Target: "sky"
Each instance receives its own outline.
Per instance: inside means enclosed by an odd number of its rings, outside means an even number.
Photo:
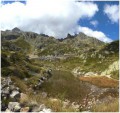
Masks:
[[[56,38],[64,38],[66,37],[68,33],[72,35],[82,32],[87,35],[91,37],[94,37],[102,41],[106,42],[110,42],[114,40],[118,40],[119,38],[119,2],[117,1],[89,1],[85,2],[85,1],[80,2],[76,2],[76,0],[31,0],[23,1],[25,0],[20,1],[16,0],[8,1],[5,0],[1,2],[0,13],[0,22],[1,26],[0,28],[1,30],[5,30],[9,29],[10,30],[16,27],[17,27],[24,31],[30,31],[35,32],[41,34],[45,34],[50,36],[54,36]]]

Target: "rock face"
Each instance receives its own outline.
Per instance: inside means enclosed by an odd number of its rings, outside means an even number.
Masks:
[[[19,28],[15,27],[15,28],[11,30],[14,32],[20,32],[21,30]]]

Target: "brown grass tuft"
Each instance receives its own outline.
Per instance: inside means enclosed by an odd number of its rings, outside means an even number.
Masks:
[[[113,87],[117,88],[119,85],[119,81],[113,79],[103,76],[97,77],[99,76],[95,77],[80,77],[80,80],[83,81],[88,82],[99,87],[104,87],[113,88]]]
[[[100,105],[96,105],[92,108],[92,112],[118,112],[119,110],[119,99],[114,100],[113,102],[98,104]]]

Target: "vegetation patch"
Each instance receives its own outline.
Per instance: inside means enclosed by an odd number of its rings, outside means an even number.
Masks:
[[[13,76],[11,76],[11,79],[14,83],[15,81],[16,86],[19,87],[22,92],[26,92],[28,89],[28,87],[23,80],[17,77]]]
[[[80,77],[80,80],[87,82],[88,82],[99,87],[104,87],[107,88],[105,87],[112,88],[117,88],[119,85],[119,81],[113,79],[103,76],[99,77]]]
[[[49,96],[56,98],[61,98],[59,99],[64,100],[65,98],[71,101],[81,102],[79,101],[84,98],[87,93],[88,95],[89,90],[88,86],[86,84],[82,83],[69,72],[65,71],[54,71],[53,73],[52,71],[52,76],[47,82],[43,83],[43,85],[40,90],[41,91],[47,92]],[[86,91],[85,89],[86,87]]]
[[[93,112],[118,112],[119,110],[119,99],[115,99],[114,101],[109,101],[111,102],[104,103],[97,105],[93,106],[92,111]]]
[[[113,71],[111,74],[111,77],[115,79],[119,80],[119,70],[115,70],[117,71]]]

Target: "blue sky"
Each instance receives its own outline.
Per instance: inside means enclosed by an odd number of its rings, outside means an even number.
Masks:
[[[107,15],[104,14],[103,11],[105,4],[116,5],[114,4],[118,5],[119,3],[120,2],[112,1],[107,2],[109,1],[98,1],[96,2],[95,2],[98,6],[100,10],[96,13],[96,14],[91,20],[85,19],[79,20],[82,21],[81,24],[83,26],[87,26],[95,30],[103,31],[107,36],[114,40],[118,40],[119,38],[119,23],[115,23],[111,22],[107,16]],[[89,21],[91,21],[92,20],[96,20],[100,23],[96,26],[98,27],[94,27],[93,25],[91,25]]]
[[[89,36],[91,36],[95,37],[100,40],[106,42],[110,42],[112,38],[112,40],[118,40],[119,38],[119,31],[118,12],[118,8],[119,2],[115,1],[104,1],[88,2],[77,4],[75,4],[69,0],[69,2],[62,1],[58,0],[58,2],[57,2],[53,0],[43,0],[47,2],[43,2],[36,0],[38,3],[37,2],[36,4],[34,0],[28,0],[29,2],[22,1],[18,4],[13,5],[14,1],[6,1],[2,2],[3,6],[2,6],[4,10],[2,10],[3,15],[7,15],[11,13],[10,18],[11,19],[7,20],[7,16],[3,16],[2,19],[2,30],[9,29],[11,29],[15,27],[18,27],[26,31],[33,31],[38,33],[42,33],[59,38],[64,38],[68,33],[72,34],[82,32]],[[57,8],[56,11],[51,8]],[[9,7],[5,9],[4,6],[5,6]],[[47,11],[46,7],[46,5],[48,9]],[[84,8],[81,10],[82,6]],[[11,4],[11,6],[9,5],[7,4]],[[14,6],[18,6],[17,8]],[[64,6],[62,5],[65,4]],[[23,13],[26,12],[25,14]]]
[[[10,1],[4,0],[2,0],[2,4],[9,4],[7,3],[11,4],[16,1],[12,0],[8,0]],[[24,4],[26,4],[26,1],[22,0],[21,1],[17,0],[20,2]]]

